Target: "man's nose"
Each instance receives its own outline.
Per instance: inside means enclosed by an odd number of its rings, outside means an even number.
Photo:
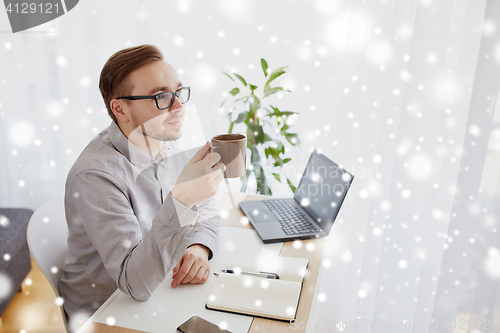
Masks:
[[[176,96],[174,96],[174,101],[169,109],[169,111],[175,111],[181,108],[182,108],[182,103],[180,103],[179,98]]]

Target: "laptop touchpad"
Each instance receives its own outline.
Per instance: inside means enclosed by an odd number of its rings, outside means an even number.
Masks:
[[[260,210],[262,211],[255,212],[255,211],[250,213],[255,221],[255,222],[259,223],[268,222],[277,222],[277,220],[270,210]]]

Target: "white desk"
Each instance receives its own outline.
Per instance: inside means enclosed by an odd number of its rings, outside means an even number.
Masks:
[[[96,312],[77,333],[133,333],[146,331],[151,332],[175,332],[177,326],[193,315],[198,315],[216,324],[224,321],[227,325],[228,330],[235,332],[288,332],[291,328],[290,323],[204,309],[205,303],[216,277],[212,274],[208,281],[200,285],[181,285],[173,290],[170,286],[171,276],[170,273],[147,302],[137,302],[119,291],[115,292]],[[233,207],[227,194],[221,193],[215,197],[221,214],[221,243],[217,255],[210,262],[211,272],[222,269],[224,265],[237,250],[260,251],[264,250],[270,253],[287,256],[308,258],[310,262],[305,278],[296,318],[298,322],[307,322],[314,292],[317,275],[323,251],[324,239],[320,239],[272,244],[264,244],[247,221],[238,206]],[[235,203],[245,200],[257,200],[263,197],[243,194],[235,194]],[[107,325],[107,320],[112,317],[113,326]],[[294,332],[305,331],[296,328]],[[229,228],[225,226],[231,226],[237,228]]]
[[[213,273],[204,284],[193,285],[189,284],[180,285],[175,289],[170,286],[172,280],[170,271],[165,279],[159,286],[148,301],[144,302],[135,301],[127,295],[118,290],[110,297],[110,301],[101,306],[95,314],[94,321],[100,323],[107,324],[109,317],[113,321],[115,326],[155,333],[176,332],[177,327],[192,316],[196,315],[216,324],[226,326],[229,331],[236,333],[245,333],[249,330],[253,317],[205,309],[205,304],[211,290],[217,278]],[[258,253],[263,252],[279,256],[283,243],[264,245],[254,230],[227,226],[221,226],[220,237],[220,247],[215,257],[209,262],[211,272],[219,272],[223,269],[226,262],[238,251]]]

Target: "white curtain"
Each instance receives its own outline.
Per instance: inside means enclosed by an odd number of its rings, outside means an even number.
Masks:
[[[61,18],[23,33],[0,35],[0,206],[37,207],[52,196],[63,193],[66,174],[86,144],[110,123],[98,90],[99,73],[107,58],[118,49],[145,43],[156,44],[178,72],[183,83],[192,87],[192,103],[196,105],[206,138],[228,131],[228,107],[218,108],[234,84],[220,72],[238,72],[251,83],[263,86],[260,58],[266,58],[271,68],[290,66],[277,83],[292,90],[292,94],[276,94],[270,101],[281,109],[301,112],[293,124],[302,142],[299,148],[286,147],[292,160],[284,171],[296,185],[313,147],[354,173],[354,184],[326,242],[309,321],[304,323],[311,331],[332,332],[339,323],[361,320],[343,331],[385,332],[380,322],[407,325],[394,331],[452,332],[449,321],[455,319],[458,327],[463,319],[492,320],[498,310],[500,253],[498,244],[500,145],[500,111],[495,112],[500,76],[500,7],[494,0],[308,0],[268,1],[232,0],[202,1],[108,1],[84,0]],[[286,187],[279,187],[268,174],[276,194],[286,193]],[[10,30],[6,18],[0,17],[0,30]]]
[[[338,124],[334,137],[339,144],[334,153],[347,158],[361,171],[371,165],[376,165],[377,175],[358,177],[359,196],[351,197],[327,242],[312,312],[305,326],[312,332],[332,332],[338,327],[350,332],[451,332],[458,328],[460,332],[480,332],[492,330],[498,324],[500,263],[498,230],[500,186],[498,180],[500,169],[498,143],[500,110],[495,111],[499,89],[498,20],[500,10],[498,3],[481,1],[398,1],[373,4],[369,11],[371,42],[364,43],[364,52],[358,53],[359,58],[342,55],[333,75],[341,78],[333,90],[338,106],[332,114]],[[382,56],[384,48],[380,44],[376,53],[369,44],[377,43],[377,24],[382,32],[388,31],[394,57],[381,71],[366,61],[372,55]],[[356,16],[364,8],[359,3],[345,13],[356,28]],[[366,85],[366,93],[352,92],[353,86]],[[347,73],[361,73],[355,82]],[[411,36],[407,39],[401,38],[408,32]]]

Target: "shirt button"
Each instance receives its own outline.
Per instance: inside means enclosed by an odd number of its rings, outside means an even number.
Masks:
[[[167,196],[165,194],[163,197],[163,200],[165,200]]]
[[[195,226],[196,222],[194,219],[191,223],[191,226]]]
[[[145,165],[145,163],[142,163],[141,166],[144,167]]]

